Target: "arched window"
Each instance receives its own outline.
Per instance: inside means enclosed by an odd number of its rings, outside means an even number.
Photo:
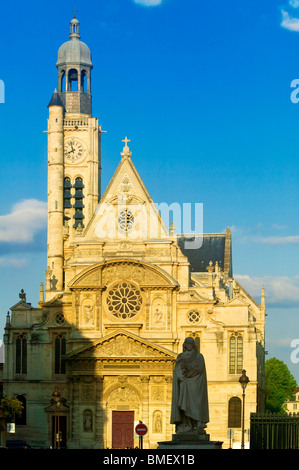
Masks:
[[[242,373],[243,365],[243,338],[240,333],[235,333],[230,336],[229,345],[229,373],[232,374],[237,374]]]
[[[23,407],[22,413],[20,416],[18,415],[15,416],[15,424],[18,425],[26,425],[26,399],[24,395],[19,395],[15,397],[22,403]]]
[[[22,334],[17,337],[16,342],[16,370],[15,368],[16,373],[21,374],[26,374],[27,372],[27,341],[26,336]]]
[[[63,356],[66,352],[66,340],[64,336],[60,334],[55,339],[55,348],[54,369],[54,373],[57,374],[65,374],[66,370],[65,363]]]
[[[228,428],[240,428],[241,426],[241,399],[238,397],[233,397],[229,400],[228,407]]]
[[[86,88],[86,72],[87,71],[83,70],[81,72],[81,91],[85,93],[86,93],[87,89]]]
[[[60,80],[58,86],[58,92],[63,92],[67,91],[65,89],[66,85],[65,80],[65,70],[62,70],[60,74]]]
[[[187,337],[191,337],[193,338],[198,352],[200,352],[200,335],[198,333],[194,332],[186,332],[186,339]]]
[[[78,91],[78,71],[75,69],[70,69],[68,72],[68,91]]]

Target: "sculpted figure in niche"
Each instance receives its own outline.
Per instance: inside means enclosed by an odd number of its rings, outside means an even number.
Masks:
[[[176,433],[187,432],[195,432],[199,434],[205,434],[206,425],[209,421],[207,383],[205,363],[203,355],[197,351],[194,339],[189,337],[184,340],[183,351],[177,358],[173,375],[172,406],[170,423],[176,425]]]

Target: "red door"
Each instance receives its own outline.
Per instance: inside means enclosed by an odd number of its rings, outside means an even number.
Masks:
[[[134,448],[134,411],[112,411],[112,448],[117,449]]]

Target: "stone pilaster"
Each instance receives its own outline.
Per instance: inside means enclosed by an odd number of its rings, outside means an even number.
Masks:
[[[79,424],[80,426],[79,419],[79,384],[80,380],[79,377],[73,377],[71,381],[72,387],[72,399],[71,422],[71,435],[72,447],[74,447],[79,444]]]
[[[96,384],[96,396],[95,419],[95,431],[96,445],[95,443],[96,448],[104,448],[104,420],[103,397],[103,384],[104,378],[101,376],[95,378]]]

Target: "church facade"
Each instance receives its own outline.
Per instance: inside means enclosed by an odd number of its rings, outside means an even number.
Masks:
[[[265,323],[265,302],[263,289],[259,305],[233,277],[231,235],[229,227],[225,233],[196,235],[179,234],[165,224],[133,163],[132,154],[126,137],[119,163],[105,191],[101,192],[101,126],[92,113],[91,78],[92,62],[89,47],[80,40],[78,19],[73,18],[70,24],[70,37],[58,50],[58,85],[48,106],[48,260],[37,306],[33,307],[27,300],[24,292],[8,314],[4,333],[5,361],[3,368],[3,395],[20,398],[24,405],[23,415],[16,419],[16,438],[25,438],[35,447],[100,448],[125,448],[138,446],[138,438],[134,431],[136,423],[142,421],[149,427],[143,442],[144,448],[156,448],[158,442],[171,439],[174,429],[170,422],[173,367],[186,337],[192,336],[206,363],[210,420],[206,429],[212,440],[222,441],[224,449],[230,445],[229,430],[233,430],[234,442],[241,442],[242,389],[238,380],[244,368],[250,380],[246,390],[245,429],[249,429],[250,412],[263,411],[265,399],[264,369]]]

